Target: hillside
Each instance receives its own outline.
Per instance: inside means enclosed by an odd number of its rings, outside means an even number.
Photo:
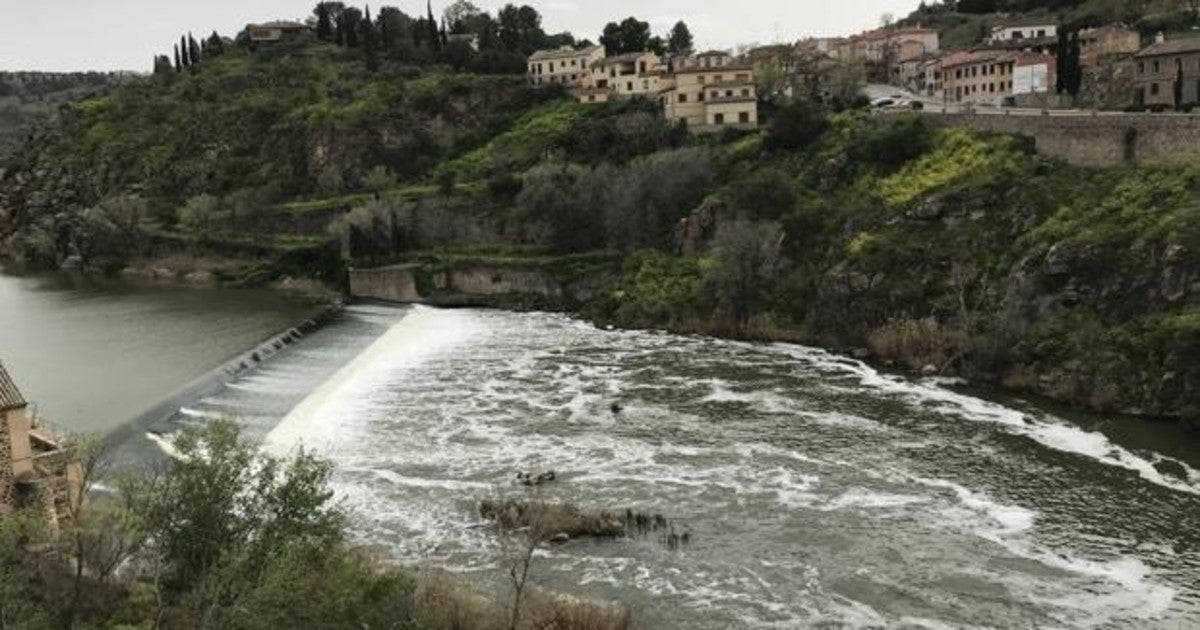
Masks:
[[[955,2],[922,2],[920,7],[902,20],[901,25],[920,25],[940,30],[944,49],[955,49],[975,44],[990,32],[991,27],[1012,20],[1044,18],[1071,28],[1082,28],[1121,23],[1127,24],[1141,32],[1147,41],[1157,34],[1176,35],[1200,30],[1200,6],[1193,0],[959,0]]]
[[[119,73],[53,73],[31,72],[0,72],[0,168],[13,155],[37,126],[46,122],[57,113],[60,106],[125,82],[131,79],[130,75]]]
[[[519,76],[469,74],[442,67],[388,63],[371,70],[361,56],[328,44],[309,43],[289,49],[231,52],[190,70],[139,81],[69,107],[60,126],[28,147],[0,185],[0,229],[9,254],[36,264],[149,271],[157,277],[258,285],[306,275],[340,284],[344,268],[414,261],[436,271],[471,259],[536,266],[589,281],[586,297],[552,303],[514,304],[572,310],[598,321],[754,338],[789,339],[835,347],[928,373],[959,374],[1087,407],[1194,421],[1200,418],[1200,231],[1200,171],[1194,163],[1088,170],[1036,155],[1019,139],[928,129],[920,119],[817,109],[798,104],[773,111],[770,129],[694,138],[664,121],[650,101],[584,106],[556,91],[530,88]]]

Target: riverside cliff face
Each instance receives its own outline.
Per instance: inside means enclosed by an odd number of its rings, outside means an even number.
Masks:
[[[0,240],[9,253],[47,264],[118,270],[140,256],[170,259],[204,257],[215,280],[254,285],[307,274],[340,285],[347,267],[352,294],[379,299],[573,311],[607,324],[799,341],[841,349],[927,373],[958,374],[1090,408],[1193,421],[1200,416],[1200,165],[1193,162],[1107,167],[1077,166],[1039,152],[1031,139],[955,128],[934,129],[918,116],[877,117],[863,111],[830,112],[800,103],[779,108],[764,131],[695,138],[664,122],[652,103],[635,101],[589,106],[526,87],[518,78],[417,71],[370,73],[319,47],[306,57],[263,57],[249,51],[179,75],[134,83],[74,106],[0,177]],[[250,126],[240,130],[221,127],[231,111]],[[330,75],[341,79],[314,91],[308,78]],[[257,118],[263,107],[286,126]]]

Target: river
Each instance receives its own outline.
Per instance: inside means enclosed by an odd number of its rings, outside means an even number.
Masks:
[[[950,383],[885,375],[858,361],[799,346],[731,342],[647,332],[605,331],[559,315],[358,305],[326,326],[184,405],[152,431],[168,433],[182,425],[233,416],[274,451],[313,447],[336,462],[335,488],[351,512],[358,540],[400,563],[449,568],[486,587],[502,584],[497,564],[502,551],[475,511],[480,498],[530,495],[592,507],[660,512],[689,534],[689,545],[671,550],[654,535],[611,541],[573,541],[538,553],[533,580],[573,594],[625,602],[646,628],[873,627],[1196,627],[1200,622],[1200,475],[1196,439],[1172,425],[1094,416],[1066,418],[1032,403],[1005,397],[980,398]],[[560,481],[531,491],[512,483],[516,470],[556,470]],[[139,429],[127,437],[142,450],[154,447]]]

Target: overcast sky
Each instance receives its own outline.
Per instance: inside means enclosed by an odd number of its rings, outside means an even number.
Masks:
[[[236,34],[246,23],[281,18],[299,19],[308,16],[316,0],[46,0],[24,4],[19,16],[12,10],[4,11],[0,23],[0,70],[126,70],[149,71],[154,54],[168,52],[182,32]],[[578,37],[597,38],[605,23],[633,15],[650,22],[655,33],[664,33],[678,18],[687,21],[700,48],[726,48],[740,44],[791,41],[807,35],[842,35],[877,26],[884,12],[903,17],[919,3],[913,0],[525,0],[541,12],[547,32],[571,31]],[[397,6],[408,14],[424,14],[424,0],[387,0],[371,4],[374,10],[383,3]],[[492,12],[507,2],[502,0],[475,0],[476,5]],[[438,15],[450,0],[434,0],[434,10]],[[17,0],[0,0],[2,6]]]

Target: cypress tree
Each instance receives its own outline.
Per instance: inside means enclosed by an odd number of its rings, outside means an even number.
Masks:
[[[436,52],[440,52],[440,40],[437,20],[436,20],[432,11],[431,0],[427,0],[427,27],[428,35],[432,48]]]
[[[179,45],[175,43],[174,50],[174,68],[176,72],[182,71],[182,64],[180,50]]]
[[[187,40],[186,36],[181,36],[179,45],[179,49],[182,63],[182,67],[187,67],[191,65]]]
[[[187,37],[188,41],[189,63],[192,66],[197,66],[201,60],[201,53],[199,45],[190,32]]]

